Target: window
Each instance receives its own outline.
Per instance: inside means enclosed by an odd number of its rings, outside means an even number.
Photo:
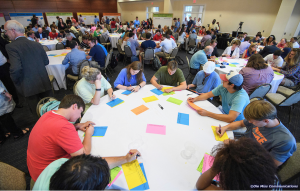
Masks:
[[[153,16],[153,13],[159,12],[159,7],[147,7],[146,10],[146,17],[147,19]]]
[[[185,6],[184,9],[184,16],[183,21],[186,17],[188,21],[190,16],[194,19],[196,16],[197,20],[199,18],[201,18],[201,21],[204,13],[204,6],[202,5],[194,5],[192,6],[188,5],[190,6]]]

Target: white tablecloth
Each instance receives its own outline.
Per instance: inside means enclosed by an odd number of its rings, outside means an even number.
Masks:
[[[189,38],[184,38],[186,39],[185,44],[185,50],[188,50],[188,46]],[[198,42],[200,42],[202,40],[203,36],[197,36],[196,43],[197,46]]]
[[[240,63],[235,67],[231,67],[233,66],[226,65],[226,68],[224,68],[216,67],[215,71],[220,75],[221,74],[226,74],[230,72],[228,71],[235,70],[238,72],[247,64],[247,60],[243,59],[233,59],[223,58],[223,61],[226,60],[229,62],[227,63]],[[271,83],[270,83],[272,86],[271,91],[270,89],[269,93],[276,93],[277,89],[284,77],[284,75],[280,75],[274,74],[274,77]],[[218,63],[219,62],[221,62],[219,57]]]
[[[114,33],[116,34],[110,34],[109,37],[110,35],[110,40],[112,47],[113,48],[117,48],[118,39],[120,38],[121,34],[120,34]]]
[[[85,122],[90,120],[96,123],[96,126],[108,126],[106,133],[104,137],[92,137],[92,146],[91,155],[106,157],[111,156],[123,156],[131,149],[136,148],[141,152],[142,156],[138,158],[139,162],[143,162],[149,186],[151,190],[190,190],[195,188],[196,181],[201,174],[196,170],[205,152],[210,153],[213,147],[221,142],[216,141],[211,126],[214,125],[226,125],[227,123],[210,118],[201,116],[188,106],[186,101],[188,97],[196,97],[196,94],[186,96],[192,92],[186,90],[178,91],[172,96],[158,96],[151,92],[155,87],[151,85],[147,85],[138,92],[127,96],[121,94],[125,90],[119,90],[113,93],[125,102],[113,108],[109,107],[106,103],[110,101],[108,96],[101,97],[99,105],[92,105],[87,111],[80,122]],[[166,135],[150,134],[146,132],[147,124],[166,125]],[[193,144],[196,150],[194,160],[186,160],[181,157],[181,152],[184,150],[187,143]],[[220,110],[206,100],[194,103],[197,105],[212,112],[221,114]],[[189,126],[177,124],[177,120],[178,112],[189,114]],[[128,189],[124,173],[122,173],[120,177],[115,181],[115,185]],[[143,104],[150,109],[136,116],[131,110]],[[180,106],[166,101],[169,97],[173,97],[183,101]],[[143,98],[154,95],[160,100],[147,103],[143,102]],[[79,136],[83,141],[83,131],[78,131]],[[229,130],[228,134],[230,138],[233,138],[233,132]],[[159,104],[164,108],[163,110],[157,105]],[[137,143],[134,147],[132,143]]]
[[[43,45],[47,46],[50,51],[52,50],[56,50],[56,44],[59,42],[56,40],[40,40],[39,42]]]
[[[62,65],[62,62],[65,57],[66,56],[53,57],[55,56],[48,56],[49,61],[49,65],[46,66],[46,69],[48,73],[48,75],[53,75],[58,83],[59,87],[62,88],[67,89],[65,75],[65,71],[68,66],[69,65]],[[66,53],[72,51],[64,49],[62,50],[46,51],[47,55],[54,54],[59,55],[66,52]],[[53,84],[54,89],[57,90],[58,90],[58,88],[55,82]]]

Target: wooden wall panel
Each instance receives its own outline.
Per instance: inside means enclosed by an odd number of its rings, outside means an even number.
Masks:
[[[10,15],[7,13],[14,12],[73,12],[74,19],[78,19],[77,18],[76,12],[98,12],[101,18],[104,13],[117,13],[117,0],[0,0],[0,13],[4,13],[5,18],[8,19]]]

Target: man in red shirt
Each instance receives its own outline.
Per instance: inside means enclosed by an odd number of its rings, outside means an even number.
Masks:
[[[44,114],[37,122],[33,128],[28,141],[27,158],[27,163],[28,169],[33,181],[36,181],[38,177],[47,166],[54,161],[61,158],[69,158],[83,154],[90,154],[91,150],[91,138],[94,132],[93,122],[89,121],[85,123],[78,123],[74,125],[69,122],[74,122],[81,117],[81,113],[85,110],[85,105],[82,99],[76,95],[66,95],[62,100],[57,111],[50,111]],[[104,157],[110,166],[118,165],[127,162],[128,158],[132,158],[127,155],[126,156],[116,157]],[[77,131],[78,130],[85,131],[85,136],[82,144]],[[132,150],[128,153],[133,157],[141,154],[136,150]]]
[[[58,32],[57,34],[55,29],[52,29],[51,33],[49,33],[50,39],[54,39],[58,37]]]
[[[154,37],[153,38],[154,41],[160,41],[162,37],[162,36],[159,30],[156,30],[156,33]]]

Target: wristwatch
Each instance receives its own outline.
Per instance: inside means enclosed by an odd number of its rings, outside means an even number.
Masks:
[[[141,89],[141,85],[139,83],[139,85]]]
[[[100,89],[96,89],[96,91],[101,91],[101,87]]]

